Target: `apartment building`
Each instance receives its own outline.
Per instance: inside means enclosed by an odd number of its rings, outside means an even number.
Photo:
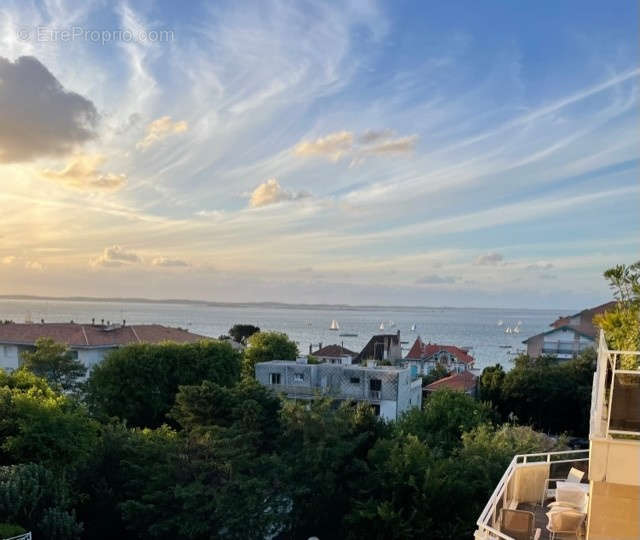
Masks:
[[[305,357],[294,361],[282,361],[276,360],[257,364],[255,369],[256,379],[265,386],[292,399],[301,399],[308,400],[326,396],[339,401],[360,402],[370,403],[378,416],[393,421],[404,412],[414,407],[420,408],[422,403],[422,379],[411,375],[410,367],[383,366],[375,365],[375,361],[369,361],[367,365],[344,365],[327,363],[309,364]]]
[[[560,534],[557,528],[566,528],[562,537],[585,538],[589,540],[635,540],[640,538],[640,351],[608,351],[601,331],[598,340],[597,368],[594,375],[590,411],[589,449],[515,456],[494,491],[477,521],[476,540],[523,538],[524,523],[533,515],[534,524],[531,536],[543,540]],[[557,498],[555,508],[549,505],[553,497]]]
[[[100,362],[110,351],[130,344],[141,343],[159,343],[165,341],[184,343],[196,342],[208,338],[182,329],[153,324],[137,325],[127,325],[125,321],[114,324],[102,321],[98,323],[94,321],[86,324],[72,322],[66,323],[20,323],[8,322],[0,323],[0,368],[11,370],[19,368],[21,352],[34,350],[36,342],[39,338],[50,338],[69,347],[71,353],[89,368]]]

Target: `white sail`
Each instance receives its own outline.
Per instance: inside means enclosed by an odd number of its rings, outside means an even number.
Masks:
[[[379,330],[383,330],[385,329],[384,324],[384,322],[381,322],[379,328]]]
[[[338,323],[336,319],[332,320],[331,324],[329,329],[332,330],[339,330],[339,328],[340,328]]]
[[[508,327],[505,329],[505,333],[511,333],[512,331],[510,327]]]
[[[523,323],[520,319],[519,321],[518,319],[517,326],[521,326]]]
[[[515,328],[514,326],[513,333],[519,334],[520,332],[520,330],[518,326],[516,326]]]
[[[416,323],[412,324],[411,329],[412,332],[415,332],[416,328],[416,324],[414,324]]]
[[[501,326],[503,325],[503,321],[501,320],[500,319],[497,323],[497,326]]]

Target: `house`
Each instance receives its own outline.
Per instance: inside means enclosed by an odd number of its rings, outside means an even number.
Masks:
[[[312,347],[310,344],[309,351],[310,355],[317,359],[319,361],[324,363],[348,365],[353,363],[354,358],[359,354],[346,348],[342,345],[333,344],[322,347],[322,344],[319,344],[319,349],[312,352]]]
[[[395,364],[402,360],[402,347],[400,341],[400,331],[398,330],[396,334],[379,334],[372,337],[359,354],[354,358],[354,363],[364,364],[368,360],[374,360],[378,362],[386,362]]]
[[[548,527],[571,532],[571,537],[589,540],[640,539],[640,370],[628,370],[623,361],[631,359],[635,364],[640,358],[640,350],[623,354],[608,349],[603,333],[599,331],[597,339],[597,357],[590,404],[584,404],[589,418],[589,448],[582,450],[522,454],[514,456],[489,498],[476,522],[477,528],[473,537],[477,540],[507,540],[524,537],[509,526],[517,519],[523,524],[529,519],[542,534],[532,531],[532,537],[549,538]],[[510,514],[511,521],[503,519],[505,511]],[[555,499],[554,507],[548,504]],[[556,479],[568,479],[561,483]]]
[[[445,388],[466,393],[475,397],[477,377],[469,371],[465,371],[457,372],[441,379],[439,379],[428,385],[424,388],[424,392],[428,394],[436,391]]]
[[[570,359],[585,349],[594,348],[598,330],[592,321],[595,315],[615,309],[617,302],[610,302],[588,309],[567,317],[560,317],[550,325],[553,329],[530,337],[522,343],[527,344],[527,355],[532,358],[536,358],[541,355],[552,355],[560,359]]]
[[[34,350],[36,341],[40,338],[50,338],[57,342],[68,346],[72,354],[90,368],[98,363],[112,350],[135,343],[158,343],[166,341],[181,343],[195,342],[209,338],[181,329],[154,324],[136,325],[127,325],[125,321],[120,324],[101,324],[59,323],[16,323],[10,322],[0,323],[0,369],[17,369],[20,364],[20,354],[24,351]]]
[[[368,365],[344,365],[327,363],[319,364],[308,364],[305,357],[294,361],[284,361],[276,360],[257,364],[255,368],[256,379],[265,386],[292,399],[312,400],[318,397],[327,396],[338,401],[370,403],[376,414],[388,420],[394,420],[405,411],[415,407],[420,408],[422,401],[422,378],[412,376],[410,367],[381,366],[375,365],[373,361],[369,361]]]
[[[468,350],[452,345],[441,345],[433,343],[424,343],[419,336],[412,346],[405,359],[409,364],[418,373],[426,375],[439,364],[446,368],[450,372],[461,373],[473,368],[475,360],[468,352]]]

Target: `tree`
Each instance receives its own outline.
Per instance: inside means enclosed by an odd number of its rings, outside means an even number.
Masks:
[[[47,385],[45,381],[26,371],[19,370],[11,374],[0,373],[0,462],[13,464],[28,461],[42,463],[53,469],[63,469],[84,460],[91,452],[97,437],[98,425],[77,402],[55,391]]]
[[[422,387],[427,386],[432,383],[438,380],[450,375],[450,373],[441,363],[437,363],[435,367],[427,375],[422,377]]]
[[[67,392],[77,389],[79,380],[85,376],[87,369],[81,361],[74,357],[72,352],[65,345],[54,342],[52,338],[39,338],[35,344],[35,350],[31,352],[26,351],[21,354],[22,366],[39,376],[44,378],[55,387]]]
[[[595,316],[593,321],[604,330],[607,341],[613,350],[634,351],[640,348],[640,261],[629,266],[618,265],[605,271],[604,276],[608,281],[618,302],[615,309]],[[637,355],[621,355],[620,362],[620,368],[626,370],[634,370],[640,368],[640,361]]]
[[[494,413],[489,405],[478,401],[467,394],[447,389],[442,389],[433,393],[425,403],[422,410],[413,408],[406,412],[397,422],[396,428],[399,432],[414,435],[421,441],[427,443],[431,448],[436,449],[445,455],[460,444],[460,437],[463,431],[467,431],[482,423],[490,421],[494,418]]]
[[[87,400],[93,412],[101,417],[114,416],[127,421],[129,425],[139,427],[157,427],[167,421],[166,415],[172,406],[180,385],[193,385],[208,380],[224,386],[231,386],[239,380],[240,370],[240,354],[232,349],[229,343],[206,340],[197,343],[181,344],[172,343],[131,345],[112,352],[92,370],[87,386]]]
[[[505,374],[503,367],[499,363],[494,366],[489,366],[484,369],[480,377],[479,384],[479,398],[483,401],[487,401],[492,403],[497,406],[501,404],[502,398],[501,392]]]
[[[254,334],[260,332],[260,328],[256,326],[249,324],[236,324],[229,330],[229,334],[235,341],[246,344],[247,340]]]
[[[33,532],[34,536],[54,540],[71,540],[80,538],[83,528],[71,506],[71,500],[69,487],[64,478],[56,476],[53,472],[41,465],[32,463],[0,467],[0,515],[9,520]]]
[[[257,363],[275,360],[295,360],[298,355],[298,348],[296,344],[288,338],[286,334],[277,332],[259,332],[252,335],[248,341],[248,347],[244,352],[243,373],[243,377],[248,378],[255,378],[255,366]]]

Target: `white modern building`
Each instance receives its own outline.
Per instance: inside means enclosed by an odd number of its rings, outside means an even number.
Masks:
[[[521,455],[515,456],[499,482],[477,521],[476,540],[512,540],[518,538],[583,538],[587,540],[635,540],[640,538],[640,352],[608,350],[602,332],[599,336],[597,366],[593,381],[590,412],[589,449]]]
[[[422,379],[411,375],[410,367],[384,366],[376,366],[372,360],[366,365],[344,365],[325,363],[310,365],[305,357],[296,361],[280,361],[276,360],[257,364],[255,369],[256,379],[265,386],[292,399],[302,399],[306,400],[327,396],[339,401],[362,402],[370,403],[377,415],[388,420],[395,420],[404,412],[415,407],[420,408],[422,403]]]
[[[34,350],[36,342],[39,338],[49,338],[68,347],[73,355],[89,368],[100,362],[112,350],[135,343],[158,343],[166,341],[181,343],[196,342],[207,338],[182,329],[153,324],[147,325],[127,325],[125,321],[117,324],[102,323],[81,324],[72,322],[66,323],[18,323],[8,322],[0,323],[0,368],[8,370],[17,369],[20,365],[21,352]]]

